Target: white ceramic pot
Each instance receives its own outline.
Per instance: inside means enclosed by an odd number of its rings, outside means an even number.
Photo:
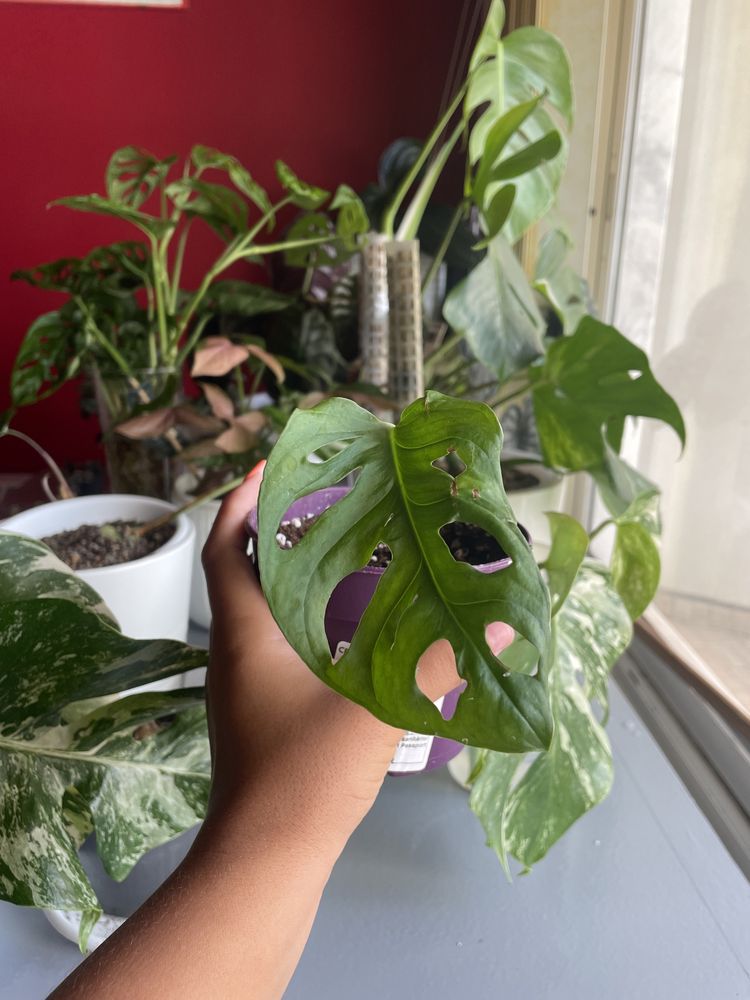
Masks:
[[[187,635],[191,575],[195,536],[194,523],[183,514],[177,518],[176,529],[170,540],[153,553],[138,560],[113,566],[79,571],[79,575],[100,594],[127,636],[140,639],[166,638],[184,641]],[[6,519],[1,525],[2,529],[40,538],[87,524],[102,524],[117,520],[148,521],[175,508],[165,501],[133,495],[103,494],[63,500],[35,507]]]
[[[190,591],[189,613],[190,621],[208,630],[212,621],[206,582],[201,560],[201,554],[221,505],[221,500],[212,500],[185,514],[192,522],[195,530],[195,540]],[[194,486],[196,481],[191,473],[185,473],[176,478],[173,495],[176,504],[182,506],[194,498],[190,491]]]

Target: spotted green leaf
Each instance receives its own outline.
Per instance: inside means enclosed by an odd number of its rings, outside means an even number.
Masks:
[[[500,471],[501,430],[495,414],[486,406],[430,392],[405,410],[396,426],[380,420],[350,400],[335,398],[293,415],[269,458],[259,499],[260,568],[263,587],[271,609],[288,640],[314,672],[329,685],[393,725],[497,749],[517,751],[548,746],[552,733],[544,678],[549,634],[549,595],[505,497]],[[367,563],[375,545],[382,540],[394,553],[345,655],[334,664],[324,629],[324,614],[330,595],[341,579]],[[415,670],[420,655],[435,641],[446,637],[455,651],[458,670],[469,686],[449,721],[417,688]],[[514,561],[511,567],[488,575],[454,560],[438,529],[452,520],[478,524],[495,537]],[[350,492],[322,515],[294,548],[281,550],[275,539],[278,525],[293,502],[323,487],[333,486],[359,468],[359,477]],[[542,667],[535,677],[507,671],[492,654],[484,638],[485,626],[496,619],[508,623],[536,647]],[[453,449],[467,467],[456,479],[431,464]],[[321,465],[307,461],[310,453],[343,440],[343,449]]]
[[[288,193],[293,203],[301,208],[311,210],[319,208],[328,198],[328,192],[320,188],[302,181],[287,164],[280,160],[276,160],[276,172],[279,182]]]
[[[206,169],[219,169],[227,172],[235,187],[251,201],[265,215],[271,211],[271,204],[266,192],[252,177],[247,169],[236,157],[203,145],[196,145],[191,152],[191,160],[200,173]],[[272,217],[267,225],[269,230],[273,228]]]
[[[137,209],[145,202],[159,185],[163,184],[176,157],[171,156],[161,160],[149,153],[135,146],[127,146],[114,152],[109,162],[105,176],[106,191],[109,199]]]
[[[521,756],[483,751],[475,769],[475,779],[471,794],[471,806],[484,827],[489,845],[495,850],[507,871],[509,854],[528,868],[538,861],[577,819],[607,796],[613,780],[612,754],[603,726],[596,718],[590,702],[595,698],[606,712],[608,675],[612,667],[631,641],[632,625],[626,610],[604,572],[585,562],[553,623],[554,651],[550,671],[550,693],[556,729],[549,750],[537,756],[526,770]]]

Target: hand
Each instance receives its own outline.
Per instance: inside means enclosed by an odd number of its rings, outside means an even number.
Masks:
[[[210,815],[241,812],[260,801],[275,809],[278,823],[298,826],[310,848],[335,858],[375,799],[402,733],[376,719],[369,712],[332,691],[309,670],[286,641],[268,609],[247,555],[246,518],[256,504],[264,468],[259,467],[225,500],[203,554],[213,618],[207,692],[214,770]],[[450,645],[444,640],[430,648],[419,663],[418,685],[433,701],[460,683]],[[497,653],[513,639],[513,630],[498,622],[488,628],[488,642]]]
[[[208,816],[185,860],[145,904],[53,993],[55,1000],[127,1000],[134,995],[179,996],[182,1000],[237,999],[280,1000],[308,937],[331,868],[349,836],[374,801],[401,734],[326,687],[299,659],[278,630],[262,595],[246,553],[245,518],[256,502],[262,474],[260,469],[225,500],[203,554],[213,617],[207,692],[214,775]],[[445,640],[425,652],[417,670],[419,686],[433,700],[458,684],[453,654]],[[512,640],[512,630],[498,624],[487,628],[488,643],[497,652]]]

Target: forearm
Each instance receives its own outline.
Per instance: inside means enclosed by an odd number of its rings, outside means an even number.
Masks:
[[[323,890],[340,846],[323,848],[301,828],[260,813],[251,811],[206,822],[186,860],[130,920],[92,955],[52,994],[50,1000],[92,1000],[107,996],[108,1000],[130,1000],[134,996],[155,996],[185,1000],[193,998],[276,1000],[282,995],[304,948]]]

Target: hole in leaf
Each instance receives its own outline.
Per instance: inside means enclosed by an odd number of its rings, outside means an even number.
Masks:
[[[132,738],[138,741],[145,740],[167,728],[173,723],[177,715],[173,713],[153,720],[143,723],[134,729],[132,733]]]
[[[453,521],[442,526],[438,532],[456,561],[467,563],[473,566],[479,566],[500,561],[508,558],[507,554],[494,537],[478,525],[469,522]]]
[[[297,500],[286,512],[277,528],[276,537],[277,545],[283,549],[290,549],[300,542],[317,520],[344,498],[352,487],[360,471],[359,467],[347,474],[332,487],[323,488]]]
[[[530,676],[536,676],[538,672],[539,654],[537,649],[524,637],[517,635],[510,644],[495,654],[497,659],[503,670],[513,673],[520,673]]]
[[[446,473],[455,479],[459,477],[468,468],[455,450],[449,449],[446,453],[433,461],[431,465],[435,468]]]
[[[433,702],[443,699],[440,709],[443,718],[448,720],[454,716],[460,696],[468,685],[458,674],[454,650],[447,639],[440,639],[434,641],[422,654],[417,663],[415,674],[415,681],[420,691]]]
[[[336,441],[321,447],[309,453],[306,459],[309,464],[318,465],[322,465],[338,456],[355,438],[355,435],[350,437],[344,437]]]

